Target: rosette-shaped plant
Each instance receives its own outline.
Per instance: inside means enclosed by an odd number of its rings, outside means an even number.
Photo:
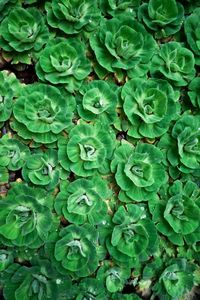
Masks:
[[[103,266],[100,267],[97,273],[97,279],[104,282],[104,284],[109,292],[111,293],[115,293],[122,290],[124,287],[126,280],[130,277],[131,273],[131,271],[129,268],[125,268],[117,266],[111,266],[111,263],[108,261],[104,261],[104,262]]]
[[[1,238],[5,244],[19,246],[17,247],[25,246],[29,248],[37,248],[43,244],[47,240],[49,231],[50,231],[52,224],[52,215],[50,210],[52,203],[52,197],[45,192],[45,191],[38,188],[34,189],[29,187],[24,184],[15,183],[9,191],[5,199],[0,202],[0,232]]]
[[[192,233],[199,227],[200,209],[198,206],[198,203],[200,199],[200,193],[196,184],[190,181],[184,184],[178,180],[166,189],[165,193],[160,193],[161,200],[150,203],[150,209],[153,216],[153,220],[159,232],[168,237],[169,240],[174,244],[180,246],[184,244],[185,235],[189,240],[188,235]]]
[[[152,62],[150,67],[150,71],[152,75],[158,76],[162,75],[166,78],[172,81],[175,86],[187,86],[188,82],[192,80],[195,75],[195,69],[194,67],[195,61],[193,53],[188,49],[182,46],[182,44],[178,42],[170,42],[164,44],[160,46],[160,51],[153,56]]]
[[[180,95],[178,91],[174,91],[170,84],[167,81],[158,79],[146,79],[136,78],[129,81],[123,86],[122,91],[122,98],[124,101],[123,107],[124,111],[127,116],[130,123],[128,134],[135,138],[144,138],[142,137],[154,138],[159,136],[165,133],[168,129],[170,122],[178,116],[179,106],[178,99]]]
[[[10,73],[6,71],[1,71],[0,74],[0,128],[3,124],[3,122],[7,121],[10,117],[12,113],[13,103],[15,98],[20,91],[21,87],[20,84],[13,73]]]
[[[37,75],[41,81],[49,82],[56,85],[59,84],[64,84],[64,86],[69,92],[73,92],[79,88],[82,82],[89,74],[91,70],[90,62],[86,56],[86,50],[84,45],[79,38],[67,38],[69,39],[61,38],[56,38],[48,42],[45,48],[41,53],[39,60],[36,66],[36,71]]]
[[[91,33],[90,38],[90,44],[92,48],[95,53],[96,58],[99,64],[109,72],[114,72],[120,69],[124,70],[128,70],[128,76],[135,76],[134,69],[137,65],[138,68],[143,65],[147,66],[153,54],[156,47],[156,44],[153,38],[144,28],[140,23],[135,20],[131,14],[123,14],[109,20],[103,19],[101,20],[99,31],[94,33]]]
[[[108,298],[108,294],[103,285],[102,282],[95,278],[85,278],[80,281],[77,290],[78,288],[76,300],[94,299],[99,300],[107,300]]]
[[[188,87],[189,89],[188,94],[190,99],[192,103],[195,108],[200,109],[200,77],[195,77],[190,83]]]
[[[80,124],[76,126],[70,131],[69,135],[69,139],[68,143],[66,139],[60,140],[58,147],[59,147],[59,159],[60,163],[65,170],[70,170],[79,176],[91,176],[98,172],[102,173],[109,172],[109,166],[108,166],[113,155],[113,151],[115,147],[115,136],[111,129],[106,127],[99,123],[93,124]]]
[[[13,263],[14,259],[13,253],[12,250],[10,250],[0,249],[0,272],[4,271],[7,267]]]
[[[87,121],[95,121],[99,119],[102,123],[112,124],[115,120],[117,116],[116,110],[117,102],[116,86],[110,84],[105,81],[101,80],[95,80],[87,84],[83,84],[79,91],[80,95],[77,95],[78,111],[80,117]]]
[[[184,173],[191,173],[195,175],[195,173],[199,174],[200,162],[200,133],[199,128],[200,120],[200,116],[198,115],[193,116],[186,113],[180,117],[180,118],[175,124],[172,130],[172,135],[166,134],[160,139],[158,146],[166,152],[166,157],[167,159],[173,167],[178,167],[179,170]]]
[[[123,197],[128,197],[133,200],[138,201],[146,201],[150,200],[155,197],[155,193],[159,190],[160,186],[166,182],[166,176],[164,168],[161,164],[163,157],[161,150],[153,145],[142,143],[138,143],[135,149],[130,143],[124,143],[117,148],[114,154],[114,159],[112,160],[111,167],[112,172],[115,173],[115,178],[119,186],[122,190],[120,193],[123,201]]]
[[[26,182],[30,182],[36,185],[45,187],[48,190],[52,190],[59,182],[60,178],[62,178],[62,168],[59,166],[58,161],[58,153],[55,149],[50,149],[44,152],[40,150],[36,151],[29,156],[28,156],[25,164],[23,167],[22,171],[22,175]]]
[[[18,2],[18,0],[2,0],[0,4],[0,20],[1,22],[3,18],[16,6],[17,6]]]
[[[6,167],[10,170],[12,171],[19,170],[25,163],[27,158],[30,154],[30,151],[28,147],[16,139],[11,138],[10,139],[8,135],[4,135],[0,140],[0,167]]]
[[[89,0],[85,0],[81,1],[75,0],[70,1],[68,0],[63,0],[59,2],[56,0],[52,0],[51,4],[47,2],[46,6],[47,14],[47,18],[48,24],[54,28],[59,29],[63,31],[67,34],[75,34],[81,32],[79,31],[84,31],[89,32],[95,29],[99,22],[101,14],[97,4],[99,3]]]
[[[107,212],[107,206],[105,200],[107,200],[110,195],[111,197],[111,192],[108,188],[105,181],[98,176],[93,177],[95,178],[83,179],[78,179],[68,184],[67,188],[63,188],[56,198],[55,205],[55,209],[58,215],[64,215],[65,219],[69,221],[70,223],[81,224],[88,222],[93,225],[100,223],[104,219]]]
[[[184,16],[184,9],[182,5],[175,0],[151,0],[147,3],[145,3],[139,7],[139,20],[143,20],[144,23],[152,30],[156,32],[155,34],[156,38],[160,38],[169,36],[179,31],[183,22]]]
[[[10,12],[8,16],[4,18],[0,25],[0,47],[4,50],[10,52],[10,51],[19,52],[29,51],[29,52],[37,52],[41,50],[42,46],[46,43],[49,38],[49,34],[47,26],[45,24],[45,20],[43,16],[39,10],[35,8],[29,8],[25,9],[20,7],[17,7]]]
[[[60,231],[60,239],[56,242],[54,255],[56,260],[61,263],[62,267],[67,270],[65,272],[80,277],[85,277],[95,272],[98,266],[98,258],[96,249],[97,237],[97,233],[95,229],[91,225],[87,224],[82,226],[70,225],[66,227]]]
[[[195,284],[195,275],[194,273],[196,269],[195,265],[189,262],[185,259],[183,258],[179,258],[181,259],[173,259],[160,276],[159,281],[154,285],[153,290],[154,290],[156,295],[158,295],[160,299],[181,299],[181,297],[185,294],[190,291]]]
[[[63,299],[70,299],[71,282],[68,277],[64,277],[57,273],[48,260],[41,260],[38,265],[34,264],[34,265],[30,267],[22,266],[19,264],[14,264],[9,267],[4,273],[4,279],[3,279],[5,287],[4,286],[3,293],[6,300],[20,300],[24,299],[29,300]]]
[[[72,112],[74,103],[74,99],[71,95],[64,93],[62,94],[60,90],[55,87],[43,84],[33,84],[31,85],[27,85],[23,90],[20,96],[15,103],[13,108],[14,118],[15,118],[12,124],[12,128],[17,132],[19,136],[25,139],[29,139],[34,141],[38,143],[42,143],[47,144],[55,142],[62,131],[68,128],[72,125]]]
[[[194,11],[191,15],[187,17],[184,24],[185,32],[187,39],[189,45],[195,55],[195,61],[197,65],[200,65],[200,30],[199,26],[200,12],[200,8],[198,8],[194,10]]]
[[[108,14],[114,16],[125,13],[132,13],[136,14],[136,12],[140,4],[141,0],[100,0],[100,7],[104,14]]]
[[[107,239],[106,245],[111,256],[118,264],[126,267],[133,267],[138,261],[143,260],[141,261],[147,260],[149,255],[153,255],[157,248],[157,234],[156,229],[153,223],[148,216],[144,208],[136,204],[128,204],[125,206],[120,206],[114,216],[112,220],[114,226],[111,237]]]

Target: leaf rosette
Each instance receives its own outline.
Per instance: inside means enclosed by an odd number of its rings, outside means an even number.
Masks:
[[[161,298],[159,299],[180,299],[185,293],[190,292],[195,283],[195,277],[194,273],[196,269],[195,265],[189,262],[184,258],[180,258],[178,259],[173,259],[160,276],[159,281],[154,285],[153,289],[156,295],[157,295]]]
[[[27,158],[26,162],[23,167],[22,171],[22,175],[26,182],[30,182],[34,184],[35,185],[41,186],[47,189],[47,190],[51,190],[55,188],[58,184],[61,178],[65,179],[67,178],[62,175],[64,175],[62,169],[59,165],[58,160],[58,154],[56,150],[52,149],[48,149],[48,150],[44,152],[40,151],[41,150],[36,151],[29,156]]]
[[[117,16],[124,13],[131,13],[135,15],[136,15],[136,13],[141,1],[139,0],[100,0],[100,7],[102,11],[105,15]]]
[[[129,268],[125,268],[114,265],[115,266],[111,266],[111,263],[108,261],[104,261],[104,264],[98,270],[97,275],[97,279],[104,282],[104,284],[109,292],[111,293],[115,293],[123,290],[126,281],[130,276],[131,272]]]
[[[79,225],[83,224],[87,222],[93,225],[100,223],[105,218],[107,211],[107,206],[105,200],[107,200],[111,193],[107,186],[105,181],[98,176],[93,177],[95,178],[83,179],[78,179],[68,184],[67,188],[63,188],[56,198],[54,207],[58,215],[64,215],[65,219],[72,223]]]
[[[174,34],[179,31],[183,22],[184,18],[184,9],[181,4],[174,0],[150,0],[149,2],[144,4],[140,6],[139,11],[139,20],[143,20],[143,21],[147,27],[156,32],[155,35],[158,39],[162,38],[167,37]]]
[[[70,131],[69,136],[69,140],[64,139],[60,140],[58,145],[59,149],[58,156],[59,154],[59,160],[63,168],[67,170],[70,170],[74,173],[79,176],[91,176],[98,172],[101,173],[109,173],[109,165],[112,158],[115,145],[115,136],[112,130],[108,129],[104,126],[99,123],[93,124],[85,124],[83,123],[76,126]]]
[[[117,101],[117,95],[114,89],[118,88],[117,87],[106,82],[102,80],[94,80],[87,84],[83,84],[81,87],[77,96],[78,109],[78,113],[81,118],[87,121],[94,121],[99,120],[103,123],[108,123],[109,125],[113,123],[116,119],[117,115],[116,111]]]
[[[97,239],[97,233],[95,229],[91,225],[87,224],[84,226],[70,225],[60,231],[60,239],[56,242],[54,255],[56,260],[59,262],[66,271],[67,274],[71,274],[72,276],[85,277],[95,272],[98,266],[98,259],[96,247]]]
[[[30,151],[28,147],[16,139],[12,138],[8,138],[10,137],[8,135],[4,135],[0,140],[0,167],[7,167],[9,170],[14,171],[21,169],[22,167],[25,163],[27,158],[30,154]]]
[[[90,44],[92,48],[95,53],[96,58],[99,64],[109,72],[114,72],[120,69],[128,71],[128,76],[132,78],[136,76],[136,69],[137,67],[137,72],[140,76],[144,74],[143,67],[146,68],[146,73],[148,69],[147,65],[150,60],[156,48],[156,44],[153,38],[144,28],[139,22],[135,21],[131,14],[123,14],[110,20],[102,19],[100,24],[100,28],[98,32],[92,33],[90,36]]]
[[[180,106],[178,102],[180,94],[178,91],[174,91],[170,84],[167,81],[158,79],[146,79],[136,78],[131,80],[130,80],[123,86],[121,95],[124,102],[123,106],[125,114],[126,114],[130,123],[128,133],[131,136],[135,138],[144,138],[142,137],[154,138],[159,136],[165,133],[168,129],[171,121],[177,118]]]
[[[32,52],[36,52],[40,51],[44,44],[48,41],[49,37],[49,32],[47,27],[45,24],[45,20],[39,9],[33,8],[29,8],[25,9],[21,7],[16,7],[15,9],[11,10],[8,16],[4,18],[5,19],[1,22],[0,29],[0,36],[1,34],[0,43],[0,47],[4,50],[8,52],[12,52],[12,51],[21,53],[27,51]]]
[[[41,53],[39,60],[36,66],[36,71],[37,75],[41,81],[48,82],[55,85],[61,84],[71,93],[79,89],[83,81],[89,74],[91,70],[90,62],[86,56],[86,49],[84,45],[79,38],[67,38],[69,39],[61,38],[55,38],[54,40],[50,40],[44,49]]]
[[[52,201],[52,196],[48,195],[44,190],[38,188],[34,189],[29,187],[24,184],[15,183],[9,191],[4,201],[0,201],[0,206],[1,210],[0,215],[0,232],[1,238],[4,244],[13,245],[20,247],[25,246],[28,248],[37,248],[44,244],[48,238],[48,234],[51,229],[52,223],[52,215],[50,210]]]
[[[167,79],[171,81],[175,86],[186,86],[194,77],[196,72],[194,66],[195,62],[194,55],[190,50],[182,46],[182,44],[178,42],[169,42],[161,45],[159,53],[155,53],[152,59],[152,62],[150,68],[151,75],[158,76],[163,76]]]
[[[165,170],[161,163],[163,159],[163,155],[160,149],[159,149],[153,145],[141,143],[138,143],[135,149],[130,143],[124,143],[116,149],[114,155],[114,159],[112,160],[111,167],[112,172],[115,173],[115,178],[121,190],[119,195],[119,199],[126,202],[127,198],[131,199],[135,201],[149,201],[154,198],[161,185],[165,183],[167,178],[165,172]]]
[[[97,27],[100,20],[101,14],[99,9],[97,3],[90,0],[79,1],[75,0],[71,1],[67,0],[63,0],[59,2],[54,0],[50,3],[46,3],[47,16],[47,20],[49,25],[54,28],[59,29],[67,34],[75,34],[81,32],[85,32],[83,31],[89,32],[93,30]]]
[[[193,182],[189,181],[184,184],[181,181],[177,180],[172,185],[167,187],[165,191],[160,191],[160,200],[155,201],[149,204],[152,215],[152,219],[156,226],[157,230],[167,237],[174,244],[179,246],[184,245],[184,241],[189,242],[190,240],[190,235],[196,231],[199,227],[200,209],[198,204],[200,197],[198,186]],[[199,237],[199,234],[196,235]]]
[[[153,223],[147,215],[144,208],[138,205],[134,204],[128,204],[125,206],[120,206],[117,210],[112,220],[114,227],[110,238],[108,238],[106,244],[109,252],[111,256],[117,264],[122,266],[129,267],[134,267],[139,260],[143,261],[147,260],[149,255],[153,255],[156,250],[157,246],[157,234],[156,229]]]
[[[182,173],[187,174],[192,174],[195,176],[199,176],[200,156],[200,133],[199,129],[200,119],[199,115],[191,115],[186,112],[186,113],[181,116],[175,124],[172,130],[172,135],[165,134],[161,139],[158,145],[166,154],[167,161],[174,167],[177,167]]]
[[[52,86],[38,83],[38,84],[27,85],[23,90],[20,96],[15,103],[13,108],[14,118],[11,126],[17,132],[19,136],[26,140],[27,139],[32,140],[38,143],[49,144],[57,141],[59,135],[63,130],[67,130],[72,124],[72,112],[74,108],[74,97],[70,95],[65,92],[61,93],[61,91],[57,88]]]
[[[200,31],[199,24],[200,12],[200,8],[196,8],[193,13],[186,18],[184,25],[185,32],[187,39],[188,43],[190,47],[194,53],[195,57],[195,61],[197,65],[200,65]]]
[[[18,0],[2,0],[0,4],[0,21],[2,21],[8,13],[18,5]]]
[[[103,285],[102,282],[95,278],[83,278],[78,285],[77,290],[77,295],[76,300],[94,299],[99,300],[107,300],[108,298],[108,294]]]
[[[57,273],[54,268],[49,261],[45,260],[41,260],[38,264],[34,263],[31,267],[23,266],[19,264],[14,264],[9,267],[4,273],[4,277],[5,285],[3,292],[4,296],[6,300],[18,300],[23,299],[32,300],[61,299],[72,299],[68,298],[71,288],[71,282],[68,277],[64,277]]]

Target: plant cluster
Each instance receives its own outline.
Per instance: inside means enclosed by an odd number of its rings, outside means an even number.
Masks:
[[[175,300],[194,300],[200,284],[200,75],[200,0],[194,0],[44,0],[0,0],[0,290],[5,300],[130,300],[148,299]]]

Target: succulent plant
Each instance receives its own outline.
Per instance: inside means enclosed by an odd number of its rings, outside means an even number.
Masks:
[[[171,121],[177,118],[180,110],[180,106],[178,100],[180,95],[178,91],[174,91],[171,85],[167,81],[159,79],[151,79],[145,80],[141,78],[137,78],[130,80],[123,86],[122,91],[122,97],[124,101],[123,105],[124,111],[130,123],[128,134],[135,138],[140,138],[144,137],[153,138],[163,135],[168,129]]]
[[[28,248],[37,248],[45,243],[48,238],[48,235],[51,229],[52,223],[52,215],[51,211],[52,203],[52,196],[47,194],[44,190],[37,188],[35,189],[28,187],[24,184],[14,183],[12,187],[4,200],[0,202],[1,211],[0,218],[0,232],[1,238],[6,245],[14,245],[20,247],[25,246]]]
[[[57,88],[52,86],[39,83],[40,84],[36,84],[28,85],[25,87],[15,103],[13,109],[14,116],[14,120],[12,124],[12,127],[22,138],[32,140],[38,143],[42,143],[46,144],[55,142],[58,138],[58,135],[63,131],[68,129],[72,124],[72,120],[73,116],[72,113],[74,106],[74,100],[73,96],[65,93],[61,94],[61,91]]]
[[[36,66],[36,72],[40,80],[46,82],[57,85],[59,84],[63,84],[68,92],[73,92],[79,89],[84,79],[86,79],[89,74],[91,70],[90,62],[86,56],[86,51],[85,46],[80,39],[74,38],[70,38],[66,39],[62,38],[58,38],[49,41],[44,49],[41,53],[39,60]]]
[[[179,31],[183,22],[184,18],[184,9],[182,5],[178,2],[174,0],[150,0],[149,2],[141,5],[139,9],[139,20],[142,20],[149,29],[155,31],[156,38],[160,38],[169,36]]]
[[[59,159],[63,168],[67,170],[70,170],[79,176],[91,176],[98,172],[102,173],[109,172],[109,163],[112,158],[115,144],[114,134],[112,130],[107,131],[105,127],[103,128],[100,123],[90,124],[86,124],[82,123],[74,127],[70,132],[69,136],[69,140],[64,139],[60,140],[59,145]]]

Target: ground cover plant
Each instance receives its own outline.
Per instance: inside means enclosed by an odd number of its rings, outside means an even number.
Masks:
[[[0,298],[7,300],[161,300],[200,300],[200,25],[200,0],[194,0],[45,0],[0,0]]]

